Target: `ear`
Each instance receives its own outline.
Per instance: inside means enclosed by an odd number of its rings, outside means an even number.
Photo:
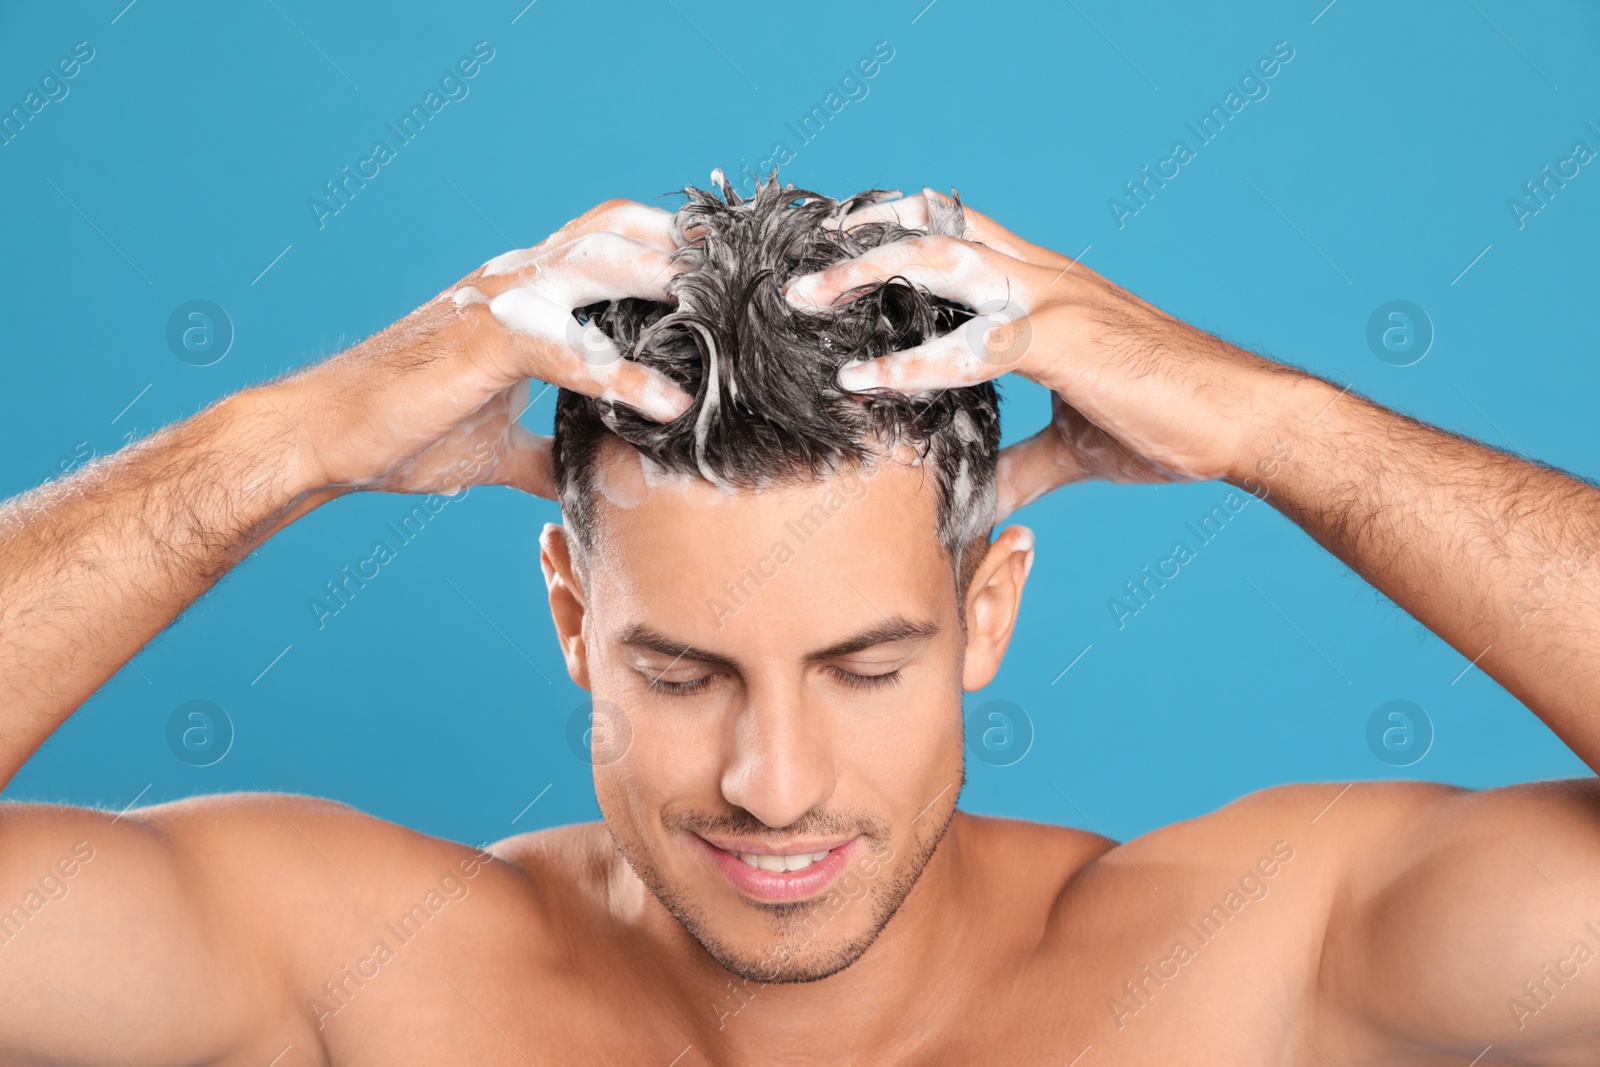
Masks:
[[[583,629],[586,606],[583,590],[575,572],[565,529],[559,525],[545,524],[540,536],[540,564],[547,586],[549,603],[557,636],[570,677],[577,685],[586,690],[590,689]]]
[[[968,692],[977,691],[990,683],[999,669],[1015,625],[1025,584],[1033,563],[1035,538],[1031,529],[1021,526],[1010,526],[989,546],[987,554],[972,578],[966,598],[967,641],[963,674],[963,689]]]

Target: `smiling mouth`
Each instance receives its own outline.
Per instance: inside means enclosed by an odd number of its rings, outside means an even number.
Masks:
[[[765,854],[740,852],[723,849],[750,867],[776,873],[793,872],[803,870],[818,862],[825,860],[833,850],[827,849],[809,853],[791,854]]]
[[[799,842],[785,850],[745,851],[738,841],[725,839],[722,845],[696,834],[690,837],[736,890],[747,896],[766,903],[796,902],[820,894],[842,875],[859,840],[859,835],[826,848],[821,841]]]

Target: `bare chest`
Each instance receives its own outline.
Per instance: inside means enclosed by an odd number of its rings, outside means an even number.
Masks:
[[[567,976],[531,973],[514,958],[483,958],[452,973],[407,974],[386,989],[374,982],[324,1023],[331,1065],[369,1067],[404,1062],[487,1065],[630,1063],[685,1067],[696,1064],[809,1064],[1046,1063],[1076,1067],[1193,1063],[1320,1064],[1357,1050],[1309,1003],[1304,958],[1270,938],[1270,924],[1242,922],[1214,931],[1150,915],[1147,932],[1108,927],[1064,938],[1026,957],[973,958],[971,966],[917,976],[896,1004],[869,997],[847,970],[827,980],[842,989],[836,1013],[797,1010],[789,987],[752,985],[732,979],[697,996],[627,970],[624,962],[607,956]]]

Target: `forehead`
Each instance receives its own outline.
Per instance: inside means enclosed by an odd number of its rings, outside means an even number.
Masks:
[[[788,643],[813,646],[830,635],[852,633],[897,614],[948,621],[955,604],[953,567],[937,538],[938,489],[932,470],[894,458],[756,492],[726,492],[699,477],[666,476],[624,443],[607,441],[596,468],[595,543],[588,573],[591,605],[609,626],[644,622],[696,644],[753,643],[776,650]]]

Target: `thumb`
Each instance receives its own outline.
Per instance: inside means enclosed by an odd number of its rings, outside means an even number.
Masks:
[[[1031,437],[1002,449],[998,458],[996,472],[997,524],[1017,510],[1062,485],[1081,479],[1085,473],[1063,441],[1054,425],[1049,425]]]
[[[494,484],[505,485],[542,498],[554,500],[557,495],[552,458],[553,438],[536,434],[519,423],[513,423],[509,429],[505,450],[495,470],[492,480]]]

